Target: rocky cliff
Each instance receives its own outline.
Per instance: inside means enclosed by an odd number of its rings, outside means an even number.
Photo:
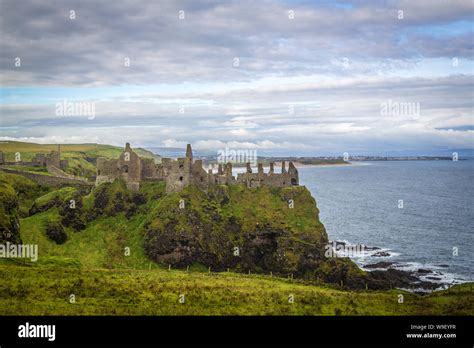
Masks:
[[[305,279],[346,283],[350,286],[363,287],[365,275],[349,259],[327,259],[324,254],[328,239],[324,226],[319,220],[319,212],[314,199],[305,187],[268,188],[248,189],[242,185],[230,186],[222,185],[206,192],[190,187],[180,193],[163,196],[149,215],[145,227],[146,232],[144,246],[147,255],[156,262],[174,267],[183,268],[190,265],[199,264],[217,271],[229,269],[236,271],[279,275]]]

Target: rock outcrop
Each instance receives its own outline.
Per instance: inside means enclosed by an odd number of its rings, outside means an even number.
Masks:
[[[305,187],[267,188],[249,189],[242,185],[225,186],[221,185],[204,192],[195,187],[188,187],[181,192],[168,195],[162,198],[150,215],[145,225],[146,229],[145,251],[150,258],[162,264],[177,267],[185,267],[195,264],[200,264],[218,271],[230,268],[238,271],[300,276],[311,278],[319,263],[324,262],[324,247],[328,241],[324,226],[319,222],[317,204]]]

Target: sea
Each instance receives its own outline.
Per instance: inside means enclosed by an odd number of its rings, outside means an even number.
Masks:
[[[390,263],[390,267],[415,274],[421,280],[439,284],[440,289],[456,284],[474,280],[474,157],[467,160],[450,161],[446,160],[420,161],[390,161],[354,162],[348,165],[308,166],[298,168],[300,183],[308,188],[316,200],[320,215],[321,222],[325,225],[330,242],[344,243],[350,247],[364,246],[363,252],[348,254],[360,267],[368,271],[386,268],[370,268],[365,266],[383,263]],[[234,175],[245,170],[244,168],[233,168]]]
[[[443,160],[435,161],[393,161],[355,162],[351,165],[341,166],[311,166],[299,168],[300,185],[305,185],[316,199],[320,214],[320,219],[325,226],[330,240],[343,242],[350,245],[363,245],[369,247],[369,251],[352,257],[361,267],[382,261],[395,263],[393,268],[410,271],[424,270],[423,280],[449,285],[474,280],[474,159],[454,161]]]

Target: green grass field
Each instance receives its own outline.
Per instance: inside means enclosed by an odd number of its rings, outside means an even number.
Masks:
[[[43,153],[45,154],[58,149],[58,144],[40,144],[24,142],[10,141],[0,141],[0,151],[3,151],[7,155],[7,160],[12,161],[14,160],[14,155],[16,152],[20,152],[22,160],[27,161],[31,160],[36,153]],[[118,158],[123,149],[122,147],[98,144],[61,144],[61,152],[63,158],[73,157],[78,154],[86,154],[92,157],[99,157]],[[134,149],[141,157],[157,158],[150,152],[140,148]]]
[[[68,160],[68,165],[64,170],[70,174],[87,177],[88,178],[94,176],[96,171],[95,166],[93,162],[99,157],[114,158],[118,158],[123,150],[122,147],[98,144],[61,144],[61,159]],[[39,144],[23,142],[9,141],[0,141],[0,150],[4,153],[6,161],[15,161],[15,153],[19,153],[21,160],[27,162],[32,160],[37,153],[47,154],[59,148],[56,144]],[[140,148],[133,149],[139,156],[154,159],[160,162],[160,157],[147,150]],[[17,166],[15,169],[20,169],[38,172],[42,169],[22,167]]]
[[[295,280],[275,278],[268,276],[205,272],[156,269],[103,269],[85,268],[69,259],[54,258],[44,260],[39,264],[19,265],[12,263],[0,266],[0,306],[2,315],[472,315],[474,308],[472,284],[457,285],[448,291],[436,292],[430,295],[422,296],[399,290],[383,291],[343,291],[325,286],[308,285]],[[399,303],[400,295],[404,296],[403,303]],[[70,302],[73,294],[75,302]]]

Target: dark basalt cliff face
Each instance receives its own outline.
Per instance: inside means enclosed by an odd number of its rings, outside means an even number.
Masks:
[[[319,212],[314,199],[305,187],[270,188],[248,189],[239,185],[234,186],[219,186],[206,193],[191,186],[178,194],[171,194],[163,197],[151,213],[145,225],[145,251],[150,258],[163,265],[184,268],[190,265],[199,264],[217,271],[230,269],[235,271],[281,275],[312,280],[328,281],[363,287],[365,274],[349,259],[327,259],[324,255],[328,239],[324,226],[319,220]]]

